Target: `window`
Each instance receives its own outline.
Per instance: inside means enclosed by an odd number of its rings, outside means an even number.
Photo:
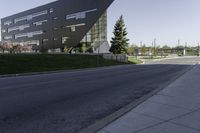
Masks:
[[[8,28],[8,32],[14,31],[19,29],[19,27],[11,27],[13,28]]]
[[[30,32],[26,33],[18,34],[15,35],[15,39],[22,38],[22,37],[26,37],[30,38],[34,36],[44,34],[44,31],[33,31],[35,32]]]
[[[48,42],[48,39],[43,39],[42,41],[43,43]]]
[[[12,35],[9,35],[7,36],[2,37],[6,40],[11,39],[12,39]]]
[[[59,17],[54,17],[53,20],[57,20],[58,18]]]
[[[6,33],[6,30],[4,29],[2,29],[2,33]]]
[[[24,28],[29,28],[31,26],[28,24],[20,26],[19,25],[19,29],[20,31],[26,29]]]
[[[71,32],[75,32],[76,31],[76,27],[75,26],[71,26],[70,28]]]
[[[47,20],[43,20],[41,21],[35,22],[33,23],[35,26],[39,26],[42,25],[44,25],[42,24],[47,22]]]
[[[48,11],[46,10],[43,11],[35,13],[25,16],[18,18],[14,19],[15,24],[16,23],[21,21],[25,21],[33,19],[35,17],[36,17],[48,14]]]
[[[71,15],[67,15],[66,18],[67,20],[76,18],[76,14],[69,14]]]
[[[52,29],[54,30],[58,30],[58,28],[56,27],[54,28]]]
[[[9,21],[6,21],[2,24],[7,25],[11,25],[12,24],[12,20],[7,20]]]
[[[78,19],[82,19],[86,18],[86,13],[82,12],[78,12],[80,13],[71,14],[66,16],[67,21],[68,20],[71,19],[75,19],[74,18],[78,20]]]
[[[88,33],[86,36],[86,42],[92,42],[91,37],[92,39],[91,33]]]
[[[75,32],[76,31],[76,27],[85,26],[87,24],[83,23],[81,23],[79,24],[67,26],[64,28],[70,28],[71,33],[72,32]]]
[[[52,8],[50,8],[49,12],[52,13],[54,12],[54,9]]]
[[[46,10],[39,12],[29,15],[33,17],[32,18],[44,15],[48,14],[48,11]]]
[[[28,24],[24,25],[14,27],[8,28],[8,32],[15,31],[16,30],[20,30],[21,31],[25,29],[25,28],[29,28],[31,26]]]
[[[15,35],[15,39],[22,38],[23,37],[27,37],[27,33],[23,33],[21,34],[17,34]]]
[[[67,15],[66,16],[66,20],[74,19],[79,20],[77,19],[82,19],[86,18],[86,14],[88,13],[97,11],[97,9],[91,9],[93,10],[82,11],[84,12],[79,12]]]
[[[70,37],[62,37],[62,44],[66,44],[66,43],[69,38]]]
[[[61,26],[62,29],[66,29],[68,27],[64,26]]]
[[[39,40],[32,40],[28,41],[24,41],[23,40],[24,44],[31,45],[35,45],[39,46]]]
[[[40,35],[44,33],[44,31],[33,31],[35,32],[30,32],[28,33],[28,37],[32,37],[38,35]]]
[[[25,17],[21,17],[14,20],[15,23],[22,21],[27,20],[27,16],[23,16]]]

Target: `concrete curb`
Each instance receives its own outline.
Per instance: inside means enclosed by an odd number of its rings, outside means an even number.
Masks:
[[[185,70],[180,72],[177,76],[173,78],[168,82],[161,86],[157,89],[148,94],[133,102],[129,104],[112,114],[107,117],[102,119],[103,120],[98,121],[92,125],[86,128],[81,130],[79,133],[95,133],[100,130],[106,126],[119,118],[133,109],[151,97],[159,92],[163,89],[168,86],[176,80],[194,68],[197,64],[195,65],[193,65],[189,67]]]

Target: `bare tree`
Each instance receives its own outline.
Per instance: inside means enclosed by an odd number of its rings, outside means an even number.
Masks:
[[[5,41],[7,42],[3,42],[2,46],[1,44],[1,48],[4,54],[5,51],[9,51],[7,52],[12,53],[13,45],[10,41]]]
[[[33,51],[32,50],[32,45],[24,44],[22,47],[22,51],[27,52]]]
[[[13,52],[16,53],[21,53],[23,49],[23,46],[19,45],[21,44],[16,44],[14,45],[13,46]]]
[[[17,53],[28,52],[32,51],[32,45],[27,44],[13,43],[10,41],[4,41],[6,42],[1,42],[0,47],[0,49],[4,54],[6,50],[7,51],[10,53]]]
[[[0,44],[0,49],[3,53],[4,52],[3,49],[3,45],[2,47],[3,43],[1,41]]]

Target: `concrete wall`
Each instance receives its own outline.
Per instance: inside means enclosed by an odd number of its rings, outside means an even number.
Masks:
[[[121,62],[126,62],[127,64],[128,60],[128,56],[124,54],[116,54],[118,55],[110,54],[103,54],[103,58],[105,59],[118,61]]]
[[[93,53],[98,53],[96,54],[101,53],[110,53],[109,49],[110,49],[109,43],[106,41],[104,42],[100,42],[97,47],[96,49],[95,47]]]

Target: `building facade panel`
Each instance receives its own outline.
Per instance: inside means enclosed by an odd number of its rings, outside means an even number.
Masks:
[[[50,49],[63,48],[66,46],[70,47],[77,46],[84,37],[89,41],[93,40],[94,41],[96,37],[94,36],[99,36],[106,39],[106,23],[98,19],[103,19],[106,21],[105,15],[106,10],[109,6],[114,0],[83,0],[85,1],[79,0],[59,0],[54,2],[26,11],[1,19],[2,35],[2,41],[23,42],[40,42],[33,48],[36,50],[46,50]],[[102,23],[105,23],[104,28]]]

